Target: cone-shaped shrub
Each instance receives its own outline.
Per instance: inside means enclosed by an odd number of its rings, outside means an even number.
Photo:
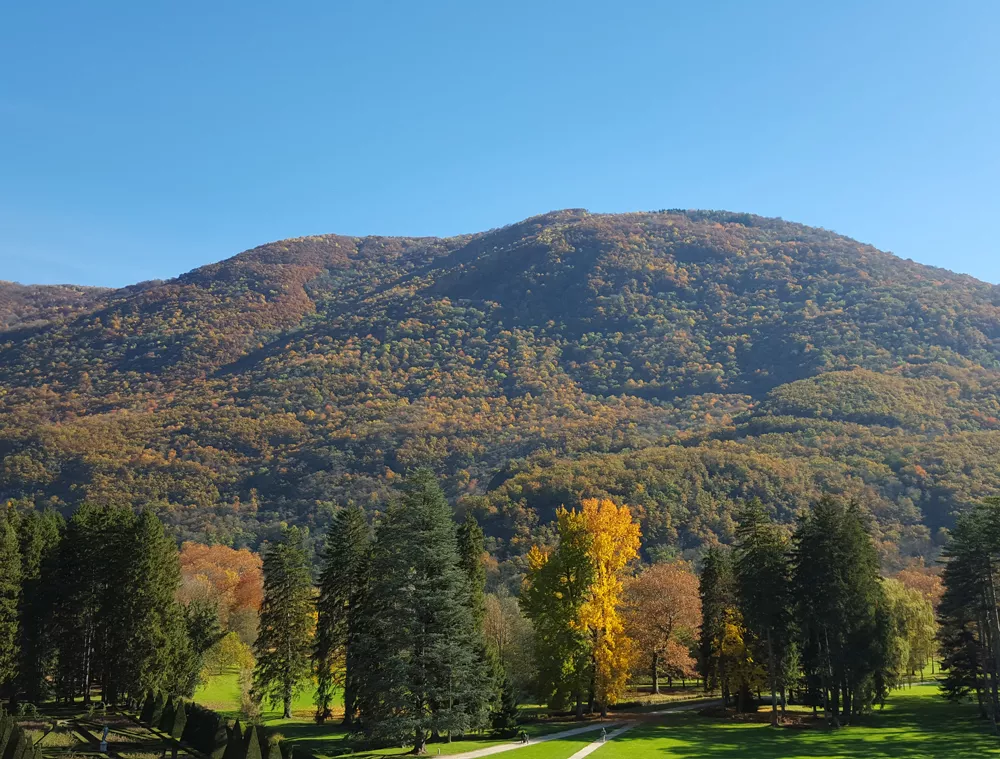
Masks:
[[[260,740],[256,726],[252,725],[246,736],[245,743],[245,750],[244,759],[263,759],[261,749]]]
[[[0,719],[0,757],[4,756],[7,745],[12,736],[14,728],[14,723],[12,719],[9,715],[4,714]]]
[[[183,735],[187,717],[184,702],[179,700],[176,706],[170,731],[170,736],[179,741]]]
[[[167,700],[162,712],[160,719],[156,725],[161,731],[169,733],[172,727],[175,713],[175,705],[172,697],[169,697]]]
[[[5,749],[2,759],[20,759],[27,742],[23,732],[20,727],[15,725],[12,731]]]
[[[152,711],[148,723],[150,727],[158,727],[160,721],[162,717],[165,705],[165,700],[162,693],[157,693],[154,702]]]
[[[209,753],[211,759],[224,759],[228,745],[228,731],[223,723],[220,720],[217,725],[211,749]]]
[[[244,759],[244,740],[239,721],[237,720],[230,731],[226,749],[224,753],[223,759]]]
[[[145,724],[150,725],[152,721],[155,707],[156,698],[153,692],[151,691],[147,693],[140,715],[140,721]]]

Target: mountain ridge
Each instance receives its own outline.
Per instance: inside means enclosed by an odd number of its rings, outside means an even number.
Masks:
[[[397,477],[414,466],[429,465],[441,474],[459,509],[475,511],[489,528],[496,557],[516,567],[523,537],[542,529],[556,502],[604,494],[635,504],[647,530],[647,552],[697,552],[702,544],[732,539],[732,510],[741,498],[763,495],[786,520],[822,489],[842,493],[866,504],[875,516],[887,561],[933,555],[956,510],[1000,489],[1000,477],[989,464],[1000,449],[1000,288],[972,277],[918,264],[825,230],[747,214],[703,211],[597,214],[568,208],[496,229],[448,238],[309,236],[269,243],[170,279],[82,296],[61,311],[55,292],[45,317],[0,330],[0,495],[69,510],[85,500],[153,505],[181,536],[253,544],[284,520],[321,530],[332,508],[351,502],[382,509]],[[14,290],[0,288],[0,313],[13,310]],[[784,471],[787,483],[766,473]]]

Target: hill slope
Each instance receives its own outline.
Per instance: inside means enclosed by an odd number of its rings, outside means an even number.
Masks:
[[[445,475],[451,495],[486,521],[498,556],[516,555],[557,505],[607,493],[641,507],[648,552],[692,551],[706,540],[731,539],[734,503],[757,493],[789,519],[823,487],[848,494],[871,507],[885,542],[886,561],[933,552],[937,533],[969,501],[1000,490],[1000,289],[968,277],[908,262],[829,232],[772,219],[718,212],[673,212],[602,215],[572,210],[546,214],[499,230],[447,239],[319,236],[272,243],[169,281],[83,294],[63,308],[58,294],[37,294],[39,319],[18,316],[0,324],[0,497],[23,497],[69,510],[84,500],[154,505],[185,536],[252,543],[281,519],[320,528],[335,505],[352,501],[379,509],[400,473],[427,464]],[[0,314],[16,312],[17,292],[0,288]]]

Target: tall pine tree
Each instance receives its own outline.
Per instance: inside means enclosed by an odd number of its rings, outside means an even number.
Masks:
[[[718,547],[711,547],[704,555],[699,587],[702,609],[702,622],[699,639],[700,665],[706,691],[718,687],[722,689],[724,702],[728,705],[730,693],[726,658],[723,654],[723,643],[726,638],[727,624],[737,604],[735,581],[730,554]]]
[[[741,610],[745,626],[760,643],[766,657],[771,698],[771,725],[778,726],[778,690],[784,691],[783,663],[790,643],[791,621],[791,572],[787,541],[779,528],[772,522],[763,505],[757,498],[744,505],[739,515],[738,542],[735,558],[735,574]]]
[[[836,726],[850,722],[885,695],[893,659],[887,638],[890,628],[885,612],[887,607],[881,585],[878,557],[860,508],[826,496],[800,522],[793,538],[793,588],[797,603],[796,615],[801,635],[806,670],[820,683],[829,720]]]
[[[48,675],[54,664],[56,645],[52,623],[57,589],[55,564],[65,522],[55,511],[36,512],[33,508],[23,513],[18,529],[22,564],[22,587],[20,613],[20,662],[18,682],[20,690],[29,703],[38,704],[48,697]]]
[[[975,692],[983,716],[991,720],[995,733],[1000,727],[1000,610],[998,606],[997,576],[1000,569],[1000,499],[990,499],[959,517],[945,552],[944,592],[939,611],[940,630],[939,637],[940,648],[947,674],[943,687],[950,698],[959,699]]]
[[[184,695],[194,681],[197,660],[191,649],[183,610],[174,597],[180,582],[179,557],[175,542],[165,535],[162,523],[151,511],[143,511],[136,519],[130,531],[129,549],[124,565],[123,585],[128,589],[119,597],[122,608],[120,632],[126,657],[114,690],[138,698],[145,692],[158,690],[175,695]],[[107,700],[116,702],[112,692]]]
[[[256,664],[253,680],[253,692],[255,697],[275,705],[282,704],[284,718],[290,718],[292,701],[309,675],[314,627],[312,578],[303,545],[303,534],[296,528],[285,529],[280,541],[269,546],[264,557],[264,599],[261,607],[259,635],[255,644]]]
[[[21,564],[19,544],[15,523],[16,516],[12,507],[4,506],[0,512],[0,690],[5,690],[12,686],[16,676],[19,654],[19,629],[18,624],[21,593]]]
[[[366,732],[377,741],[396,742],[409,738],[416,753],[422,753],[431,734],[457,734],[480,726],[470,709],[484,680],[478,655],[474,615],[458,549],[455,523],[451,511],[432,473],[421,469],[408,478],[401,501],[392,507],[377,531],[372,558],[371,587],[365,598],[366,631],[357,661],[361,686],[358,695],[359,714]]]
[[[357,675],[355,662],[358,637],[362,634],[362,597],[367,588],[371,545],[370,527],[361,508],[349,508],[336,513],[327,534],[317,605],[317,626],[313,662],[317,681],[316,702],[318,723],[331,717],[333,699],[336,687],[342,684],[344,695],[344,726],[352,726],[356,712]]]

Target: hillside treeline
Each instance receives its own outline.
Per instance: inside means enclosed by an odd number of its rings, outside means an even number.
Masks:
[[[272,243],[171,280],[109,291],[0,287],[0,498],[26,498],[68,516],[83,503],[153,508],[178,538],[255,547],[276,536],[286,521],[319,535],[341,504],[383,513],[399,476],[426,466],[444,478],[446,495],[480,517],[498,559],[524,562],[526,529],[551,523],[557,506],[579,507],[585,498],[621,497],[641,509],[644,555],[696,557],[704,546],[733,542],[737,506],[753,496],[780,502],[783,520],[828,491],[864,503],[876,516],[882,561],[899,569],[909,556],[935,557],[958,513],[1000,490],[994,465],[1000,448],[1000,293],[988,284],[900,259],[824,230],[744,214],[675,211],[614,216],[564,210],[484,233],[445,239],[318,236]],[[782,483],[766,474],[779,465]]]

